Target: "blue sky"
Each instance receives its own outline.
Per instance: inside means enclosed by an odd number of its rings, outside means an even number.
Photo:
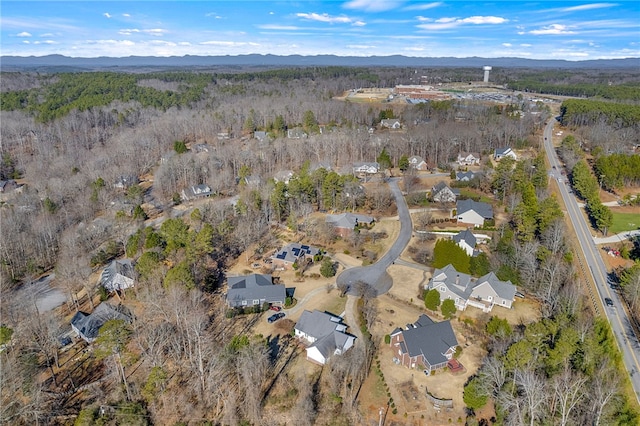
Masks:
[[[237,55],[242,54],[310,55],[325,54],[364,56],[384,56],[397,54],[421,57],[510,57],[577,60],[640,57],[640,1],[591,2],[575,1],[495,1],[491,2],[447,1],[438,2],[393,0],[297,1],[115,1],[107,2],[85,1],[1,1],[0,8],[1,54],[21,56],[59,54],[76,57],[127,56]]]

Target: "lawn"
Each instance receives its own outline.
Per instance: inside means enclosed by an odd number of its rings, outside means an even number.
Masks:
[[[621,213],[613,212],[613,224],[609,229],[609,233],[614,234],[627,231],[636,230],[640,228],[640,213]]]

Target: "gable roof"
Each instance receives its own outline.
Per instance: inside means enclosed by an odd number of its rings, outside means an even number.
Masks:
[[[430,365],[440,364],[449,361],[445,354],[449,349],[458,345],[458,342],[449,320],[437,323],[433,322],[429,323],[419,320],[407,329],[402,331],[406,352],[412,357],[423,355]]]
[[[410,157],[409,158],[408,160],[410,164],[414,165],[418,165],[424,162],[426,163],[424,159],[420,156],[414,155]]]
[[[470,295],[472,291],[471,281],[471,275],[456,271],[452,264],[449,264],[442,269],[436,268],[430,281],[432,288],[440,284],[444,284],[451,291],[466,300]]]
[[[97,306],[91,314],[88,314],[80,311],[75,314],[71,321],[71,325],[76,329],[81,338],[90,343],[96,339],[100,328],[109,320],[118,319],[130,322],[131,318],[129,314],[122,306],[114,307],[107,303],[102,303]]]
[[[354,229],[358,224],[362,223],[369,224],[373,222],[374,218],[370,216],[351,213],[343,213],[336,215],[328,214],[325,219],[326,223],[331,223],[334,227],[343,228]]]
[[[315,247],[298,243],[291,243],[284,247],[272,256],[270,258],[280,260],[287,262],[293,263],[301,257],[306,256],[314,256],[319,254],[319,249]]]
[[[495,151],[495,156],[503,156],[508,154],[512,152],[512,149],[509,147],[505,147],[503,148],[496,148]]]
[[[457,196],[461,192],[457,189],[453,189],[448,186],[444,181],[440,181],[434,186],[433,187],[431,193],[432,196],[436,195],[443,191],[447,190],[451,192],[453,194]]]
[[[456,172],[456,180],[458,181],[467,180],[471,180],[475,178],[478,178],[482,176],[482,172],[479,172],[467,171],[465,172]]]
[[[452,237],[452,238],[455,242],[459,244],[461,241],[465,241],[470,247],[475,247],[477,242],[477,238],[475,236],[471,231],[467,229],[458,233],[458,234]]]
[[[472,157],[475,159],[480,159],[480,155],[478,153],[470,152],[461,152],[458,154],[458,158],[461,159],[466,159],[470,157]]]
[[[103,269],[100,279],[100,283],[106,290],[110,291],[121,290],[133,286],[132,282],[135,278],[135,271],[131,260],[127,259],[116,259]]]
[[[458,216],[472,210],[479,214],[481,216],[486,219],[493,219],[493,209],[491,205],[487,203],[481,202],[477,202],[470,199],[464,200],[458,200],[456,207]]]
[[[295,326],[295,329],[307,335],[316,339],[320,339],[333,333],[336,329],[346,330],[346,325],[342,324],[342,318],[328,313],[316,310],[312,311],[305,310],[300,317]]]
[[[197,184],[199,185],[194,185],[187,188],[186,192],[189,198],[190,197],[199,197],[208,196],[212,193],[211,189],[208,185],[204,184]]]
[[[284,285],[275,285],[273,284],[271,275],[265,274],[253,274],[249,275],[232,277],[227,277],[228,289],[226,298],[228,303],[235,306],[243,303],[241,301],[256,300],[263,300],[269,303],[278,302],[284,302],[286,294],[286,290]]]
[[[510,300],[514,300],[516,291],[516,287],[512,284],[510,280],[506,281],[502,281],[496,276],[494,272],[491,272],[479,278],[475,287],[487,283],[492,287],[498,296],[504,299]]]

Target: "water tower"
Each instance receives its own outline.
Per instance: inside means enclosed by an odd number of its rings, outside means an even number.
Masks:
[[[492,69],[492,67],[490,66],[485,66],[483,67],[484,73],[484,83],[488,83],[489,79],[489,73]]]

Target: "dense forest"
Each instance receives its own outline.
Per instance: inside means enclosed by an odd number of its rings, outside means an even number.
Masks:
[[[620,363],[609,328],[584,303],[559,205],[550,191],[544,157],[538,152],[541,129],[553,111],[541,102],[520,95],[505,106],[461,100],[408,103],[349,102],[335,98],[355,88],[415,83],[416,69],[385,68],[313,67],[293,69],[140,73],[3,73],[1,77],[0,180],[16,179],[22,187],[1,199],[0,290],[2,297],[0,422],[13,424],[262,424],[269,421],[265,405],[286,405],[285,414],[303,424],[362,424],[358,394],[380,346],[367,330],[377,319],[376,300],[363,293],[358,309],[363,338],[345,356],[333,358],[318,375],[283,370],[300,349],[286,329],[280,341],[250,333],[259,317],[245,314],[231,319],[220,292],[228,269],[249,247],[259,254],[278,246],[275,230],[295,229],[323,245],[337,240],[325,223],[310,219],[312,211],[361,211],[377,215],[390,209],[394,199],[385,183],[364,187],[351,168],[353,162],[380,162],[390,175],[404,168],[404,190],[425,195],[406,166],[407,156],[421,155],[432,170],[450,173],[459,152],[476,152],[486,159],[497,148],[511,146],[529,154],[525,160],[483,164],[484,178],[474,184],[479,194],[493,198],[508,219],[492,231],[491,255],[463,264],[472,273],[489,270],[519,286],[541,303],[541,321],[514,327],[494,319],[477,332],[489,352],[477,374],[465,387],[465,402],[470,409],[469,423],[490,398],[496,406],[494,424],[636,424],[638,414],[626,395]],[[636,147],[640,140],[636,105],[572,100],[562,103],[563,124],[575,128],[576,138],[559,148],[585,199],[592,196],[594,182],[584,158],[585,147],[599,155],[594,161],[607,189],[638,184]],[[530,79],[548,86],[521,86],[561,94],[563,85],[586,85],[580,96],[598,96],[622,101],[637,100],[637,76],[628,70],[605,72],[594,81],[595,71],[586,71],[571,81],[567,73],[497,70],[497,85]],[[92,346],[80,348],[67,362],[83,365],[71,371],[62,369],[59,337],[77,310],[93,310],[99,301],[118,304],[130,310],[135,321],[109,320]],[[140,284],[120,295],[109,295],[91,279],[111,260],[125,255],[134,260]],[[47,273],[54,273],[65,294],[64,313],[39,311],[34,298],[20,291]],[[463,69],[420,70],[430,84],[472,81],[477,70]],[[212,197],[194,208],[180,193],[198,183],[211,187]],[[380,126],[381,118],[398,117],[404,128],[392,132]],[[640,275],[636,267],[624,275],[629,289]],[[288,138],[287,129],[304,128],[305,137]],[[292,171],[287,182],[273,178],[282,171]],[[346,242],[353,248],[363,243],[357,234]],[[621,81],[621,87],[602,85],[604,81]],[[135,184],[120,184],[133,175]]]

